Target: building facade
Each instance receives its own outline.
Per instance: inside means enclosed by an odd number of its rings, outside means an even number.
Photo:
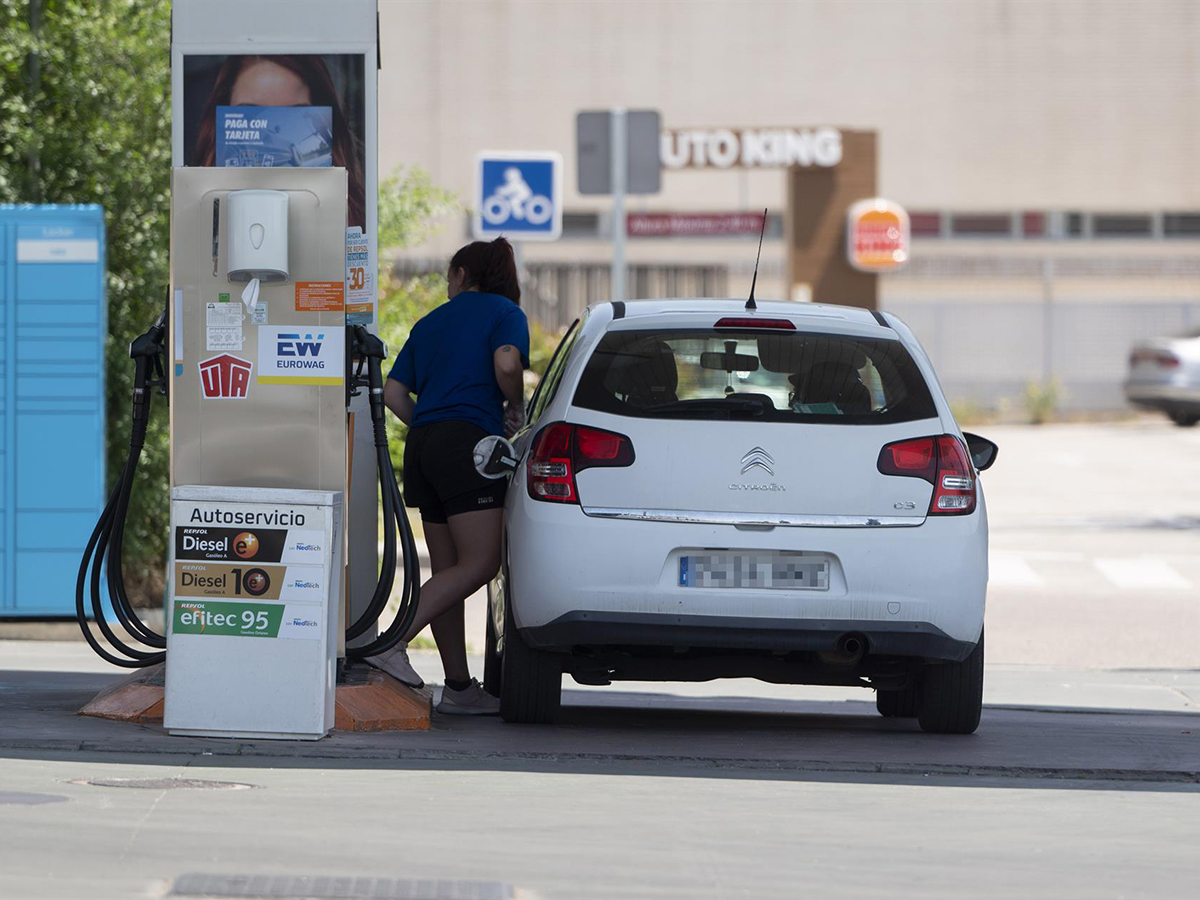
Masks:
[[[1200,5],[1179,0],[1060,0],[1050,3],[992,0],[752,2],[729,0],[602,2],[491,0],[463,3],[381,2],[380,165],[384,172],[397,165],[419,165],[469,204],[475,154],[481,150],[559,150],[565,158],[566,216],[561,241],[526,247],[523,259],[537,279],[538,316],[561,326],[587,301],[607,296],[608,199],[576,193],[574,132],[576,112],[618,106],[659,109],[664,129],[674,133],[749,128],[874,130],[878,135],[878,192],[910,211],[913,259],[902,272],[880,276],[880,305],[925,324],[924,340],[956,328],[956,315],[1012,342],[1011,373],[981,379],[977,394],[1016,389],[1029,380],[1074,379],[1077,406],[1111,405],[1128,341],[1146,331],[1200,326],[1200,172],[1190,140],[1200,125]],[[629,198],[628,212],[643,215],[628,241],[631,293],[743,293],[749,285],[757,236],[749,228],[732,235],[661,236],[655,214],[747,214],[770,209],[759,295],[789,297],[781,216],[787,175],[783,168],[734,166],[666,169],[658,195]],[[467,237],[465,216],[453,221],[425,246],[406,251],[409,261],[442,259]],[[968,381],[950,341],[931,349],[949,382]],[[1106,360],[1099,374],[1069,360],[1090,355]],[[1091,344],[1075,346],[1081,327]]]

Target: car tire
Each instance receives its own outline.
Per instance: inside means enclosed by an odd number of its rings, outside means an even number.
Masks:
[[[919,689],[915,677],[910,683],[900,690],[878,690],[876,696],[876,706],[878,711],[882,716],[890,718],[915,718],[918,714],[918,705]]]
[[[1189,411],[1178,411],[1171,414],[1171,418],[1174,423],[1181,427],[1193,427],[1200,423],[1200,413]]]
[[[493,584],[488,584],[488,600],[486,612],[486,625],[483,688],[487,693],[499,698],[502,680],[502,658],[498,648],[498,641],[494,624],[494,613],[492,601]]]
[[[504,650],[500,655],[502,674],[500,688],[500,716],[506,723],[551,724],[557,720],[561,702],[562,671],[560,660],[556,655],[530,647],[521,636],[514,622],[511,582],[506,576],[505,585],[507,595],[505,599]]]
[[[950,734],[972,734],[977,728],[981,717],[984,670],[984,636],[982,630],[977,645],[965,661],[930,665],[925,670],[917,705],[917,719],[922,730],[929,733]]]

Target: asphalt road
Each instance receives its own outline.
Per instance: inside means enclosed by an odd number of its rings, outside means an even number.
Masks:
[[[881,719],[864,690],[765,685],[743,680],[697,685],[568,686],[563,723],[553,728],[509,726],[494,720],[437,719],[429,734],[338,735],[311,744],[172,738],[158,729],[80,718],[73,711],[116,674],[79,644],[0,641],[0,898],[212,896],[469,897],[1200,897],[1200,567],[1200,433],[1141,420],[1120,425],[977,428],[1003,448],[995,468],[984,475],[993,528],[985,710],[979,733],[969,737],[923,735],[912,722]],[[441,679],[436,653],[419,653],[413,661],[431,684]],[[78,783],[113,778],[157,780],[149,788]],[[482,635],[481,603],[474,601],[470,622]],[[214,790],[213,781],[250,785],[240,790]]]
[[[1155,417],[1120,424],[980,427],[974,430],[996,441],[1002,450],[993,468],[982,474],[992,533],[987,618],[989,660],[999,663],[1102,668],[1200,668],[1200,428],[1181,429]]]

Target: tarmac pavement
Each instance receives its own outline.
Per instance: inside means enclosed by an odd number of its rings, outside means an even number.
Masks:
[[[0,641],[0,897],[147,897],[170,896],[459,897],[1185,897],[1200,896],[1200,490],[1195,471],[1200,434],[1141,419],[1114,425],[977,428],[1001,445],[1001,457],[984,477],[992,528],[985,711],[975,736],[926,736],[910,721],[878,717],[871,693],[862,689],[768,685],[743,679],[697,684],[565,685],[562,723],[549,728],[437,716],[429,733],[335,734],[319,743],[173,738],[160,729],[79,717],[74,712],[105,684],[122,675],[77,641]],[[416,652],[413,664],[432,685],[442,678],[436,652]],[[467,607],[470,641],[482,646],[483,602],[478,596]],[[136,789],[118,779],[150,779]],[[251,786],[226,791],[213,781]]]
[[[80,717],[74,712],[101,686],[118,676],[78,644],[5,642],[0,654],[0,898],[215,896],[590,898],[627,897],[1183,897],[1200,893],[1200,672],[1094,672],[999,666],[988,669],[988,702],[975,736],[925,736],[912,722],[879,718],[866,690],[765,685],[740,680],[694,685],[567,686],[562,724],[548,728],[437,715],[430,733],[336,734],[320,742],[250,741],[170,737],[162,729]],[[440,677],[436,653],[420,652],[413,663],[431,683]]]

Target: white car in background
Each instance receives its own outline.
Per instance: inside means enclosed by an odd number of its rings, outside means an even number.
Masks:
[[[874,687],[882,715],[915,717],[926,732],[971,733],[978,726],[982,699],[988,529],[977,473],[994,461],[994,443],[959,432],[927,356],[907,326],[894,316],[845,307],[715,300],[671,300],[599,304],[588,309],[566,334],[530,402],[527,427],[514,441],[520,461],[508,494],[502,571],[490,586],[486,685],[501,696],[503,718],[511,722],[553,722],[559,708],[563,672],[593,686],[623,679],[681,681],[747,676],[777,682]]]
[[[1193,427],[1200,421],[1200,330],[1174,338],[1158,338],[1139,341],[1132,348],[1129,360],[1129,375],[1125,383],[1126,398],[1134,405],[1163,412],[1181,427]]]

